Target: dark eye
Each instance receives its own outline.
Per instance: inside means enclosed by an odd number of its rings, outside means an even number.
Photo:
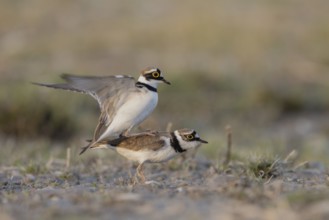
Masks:
[[[191,133],[190,135],[186,135],[186,137],[189,141],[190,140],[194,139],[194,137]]]
[[[160,77],[160,73],[158,72],[153,72],[152,75],[153,78],[159,78]]]

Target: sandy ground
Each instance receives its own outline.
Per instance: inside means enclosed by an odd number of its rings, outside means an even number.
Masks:
[[[288,161],[275,161],[269,171],[258,176],[248,168],[246,164],[234,162],[226,168],[217,169],[216,164],[200,157],[183,161],[180,157],[167,164],[154,165],[150,164],[146,166],[145,172],[148,180],[147,184],[132,184],[132,177],[134,173],[134,167],[123,161],[117,161],[115,166],[100,159],[92,160],[85,166],[78,164],[66,167],[65,160],[54,160],[28,171],[24,167],[0,167],[0,179],[1,189],[0,193],[1,213],[0,218],[5,220],[12,219],[86,219],[94,218],[103,219],[206,219],[310,219],[329,219],[329,203],[328,176],[326,170],[322,164],[316,163],[299,164],[295,165]]]

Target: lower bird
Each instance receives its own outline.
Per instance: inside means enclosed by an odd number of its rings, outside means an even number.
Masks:
[[[145,177],[143,171],[143,164],[147,162],[152,163],[164,162],[190,149],[193,149],[199,146],[203,143],[209,143],[201,138],[194,129],[184,129],[176,130],[172,132],[162,132],[154,131],[153,134],[149,132],[127,136],[122,136],[116,139],[110,140],[105,140],[98,142],[91,147],[91,149],[104,148],[108,148],[116,150],[119,154],[130,160],[138,162],[139,164],[136,171],[136,176],[139,177],[142,182],[145,182]]]

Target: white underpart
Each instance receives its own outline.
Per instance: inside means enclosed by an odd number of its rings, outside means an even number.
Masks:
[[[128,129],[130,129],[135,126],[139,124],[146,119],[146,117],[152,113],[156,106],[158,101],[158,93],[151,91],[146,88],[141,88],[141,92],[133,93],[129,96],[125,102],[117,112],[113,120],[105,132],[101,135],[97,141],[99,141],[111,136],[115,136],[120,134]],[[153,87],[157,88],[158,82],[154,81],[147,81],[144,76],[140,76],[138,81],[148,84]]]
[[[146,150],[148,149],[137,151],[135,151],[122,148],[115,148],[116,151],[121,155],[130,160],[139,162],[140,163],[149,162],[153,163],[154,162],[164,162],[168,160],[177,155],[177,154],[174,150],[170,145],[170,139],[168,138],[163,138],[164,141],[165,139],[166,144],[160,149],[156,151],[152,150]]]

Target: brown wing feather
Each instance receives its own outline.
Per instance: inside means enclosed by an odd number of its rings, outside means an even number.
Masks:
[[[95,129],[93,138],[93,142],[97,140],[106,130],[107,126],[106,125],[106,117],[107,119],[106,113],[102,112],[99,118],[99,121]]]
[[[101,114],[99,120],[99,122],[95,130],[94,135],[94,141],[98,140],[101,135],[105,132],[108,127],[112,122],[117,112],[116,109],[120,108],[120,106],[125,103],[123,102],[127,99],[126,98],[130,93],[130,91],[133,91],[134,87],[130,90],[121,90],[117,91],[115,98],[114,97],[104,101],[104,102],[101,109]]]
[[[143,134],[141,135],[132,136],[128,137],[120,138],[110,141],[107,142],[110,144],[114,144],[115,147],[128,149],[136,151],[148,149],[149,150],[153,150],[155,151],[159,149],[164,146],[165,142],[164,140],[160,139],[160,138],[159,134],[153,134],[155,135],[147,134]]]

